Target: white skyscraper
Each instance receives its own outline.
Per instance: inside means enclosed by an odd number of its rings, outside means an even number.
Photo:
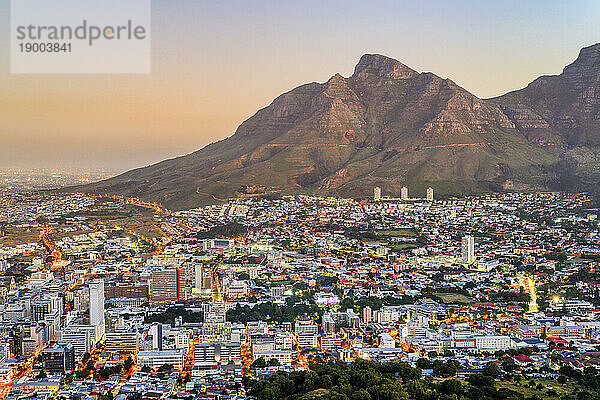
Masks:
[[[401,199],[403,200],[407,200],[409,199],[409,195],[408,188],[406,187],[402,187],[401,190]]]
[[[199,293],[202,289],[203,279],[203,269],[201,264],[196,264],[194,267],[194,287]]]
[[[433,188],[429,187],[427,190],[426,195],[426,200],[431,202],[432,201],[434,200],[434,192]]]
[[[473,263],[475,260],[474,243],[474,239],[472,236],[468,235],[462,238],[462,258],[464,262],[469,263]]]
[[[105,302],[104,289],[104,280],[102,279],[91,281],[89,287],[89,296],[90,318],[90,325],[98,327],[96,340],[98,340],[104,335],[104,316],[105,312],[104,307]]]
[[[379,187],[375,187],[374,190],[374,198],[373,196],[374,201],[378,201],[381,200],[381,188]]]

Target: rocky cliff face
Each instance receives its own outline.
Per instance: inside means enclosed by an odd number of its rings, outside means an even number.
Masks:
[[[600,176],[598,158],[600,151],[600,43],[582,49],[576,60],[565,68],[561,74],[554,76],[543,76],[535,80],[525,88],[491,100],[500,106],[507,115],[530,140],[542,146],[551,146],[556,147],[561,156],[561,162],[556,166],[559,179],[554,187],[590,190],[589,185],[596,185]]]
[[[453,82],[430,73],[419,73],[397,61],[381,55],[367,54],[361,57],[352,76],[346,78],[336,74],[326,82],[303,85],[282,95],[239,126],[234,135],[188,155],[129,172],[102,182],[76,189],[94,192],[126,194],[160,202],[172,208],[186,208],[243,194],[248,186],[265,186],[268,191],[324,193],[348,196],[368,196],[376,185],[383,187],[387,193],[397,193],[404,184],[419,192],[432,185],[438,193],[454,194],[511,187],[528,189],[560,187],[568,176],[577,175],[581,165],[591,165],[597,162],[600,115],[598,104],[600,89],[598,77],[600,44],[582,50],[578,59],[557,76],[539,78],[526,88],[495,99],[481,100]]]

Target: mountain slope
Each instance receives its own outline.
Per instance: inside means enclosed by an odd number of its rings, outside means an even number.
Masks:
[[[525,88],[490,100],[500,106],[523,134],[530,140],[544,146],[556,146],[561,154],[561,162],[556,166],[559,177],[556,187],[564,189],[591,190],[590,185],[596,186],[600,178],[600,43],[582,49],[577,59],[571,64],[565,67],[561,74],[554,76],[543,76],[536,79]]]
[[[171,208],[186,208],[251,192],[254,186],[264,186],[266,191],[324,193],[348,196],[369,196],[374,186],[382,186],[387,193],[398,193],[401,186],[408,185],[414,191],[424,192],[425,187],[433,186],[437,193],[452,194],[509,188],[538,189],[560,186],[569,174],[576,174],[578,169],[573,149],[579,153],[595,145],[598,135],[598,82],[593,80],[598,71],[597,47],[586,51],[558,77],[541,77],[524,89],[495,99],[481,100],[453,82],[430,73],[419,73],[391,58],[374,54],[363,55],[348,79],[336,74],[326,82],[302,85],[282,95],[239,126],[234,135],[187,155],[128,172],[108,180],[74,189],[97,193],[122,194],[160,202]]]

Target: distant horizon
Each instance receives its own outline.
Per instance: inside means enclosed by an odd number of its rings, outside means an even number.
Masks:
[[[471,1],[451,5],[439,0],[420,3],[379,1],[376,7],[359,2],[341,3],[334,1],[325,3],[285,4],[263,1],[252,4],[196,4],[175,0],[169,4],[153,1],[153,26],[152,73],[148,75],[10,75],[7,51],[0,55],[0,167],[25,168],[102,169],[121,172],[194,152],[208,144],[231,136],[240,124],[279,95],[305,83],[324,82],[336,73],[348,77],[362,54],[375,53],[391,57],[420,72],[428,71],[452,80],[480,98],[494,97],[523,87],[539,76],[557,74],[576,58],[581,48],[600,42],[600,4],[593,1],[560,2],[546,1],[487,3]],[[0,0],[0,24],[8,26],[9,0]],[[0,43],[8,44],[8,29],[1,29]]]

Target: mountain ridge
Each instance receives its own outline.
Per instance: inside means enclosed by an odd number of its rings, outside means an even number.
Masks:
[[[363,54],[350,77],[334,74],[327,82],[301,85],[279,96],[240,125],[233,135],[185,155],[133,170],[101,182],[69,189],[94,193],[121,194],[159,202],[171,208],[187,208],[228,198],[263,192],[316,193],[358,197],[370,196],[373,186],[382,186],[387,193],[398,193],[402,185],[421,191],[430,185],[441,195],[512,189],[524,190],[577,189],[600,178],[600,100],[600,43],[582,49],[577,59],[563,69],[561,74],[540,77],[522,89],[489,99],[481,99],[449,79],[442,78],[430,72],[418,72],[392,58],[378,54]]]

